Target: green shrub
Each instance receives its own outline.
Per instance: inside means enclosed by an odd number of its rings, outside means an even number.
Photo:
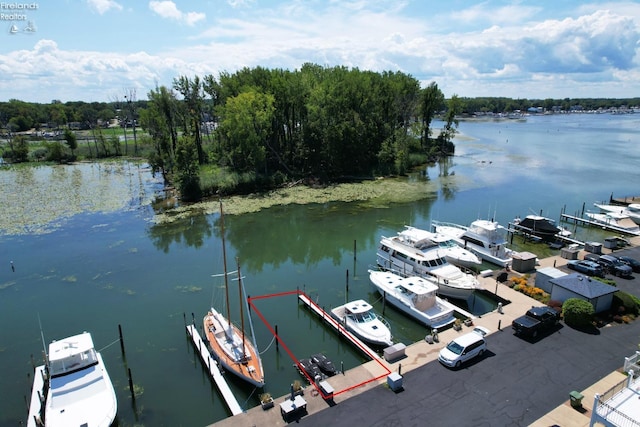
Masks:
[[[623,313],[632,315],[637,316],[639,312],[640,308],[640,300],[636,297],[632,295],[622,291],[617,291],[613,294],[612,305],[612,309],[618,311],[617,308],[624,307]]]
[[[577,298],[569,298],[563,304],[563,316],[564,320],[567,325],[580,328],[588,326],[592,324],[593,318],[595,311],[591,303],[587,301]]]

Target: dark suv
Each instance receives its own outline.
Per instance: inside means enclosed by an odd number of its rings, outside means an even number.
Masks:
[[[615,257],[610,255],[601,255],[598,260],[598,262],[603,268],[608,273],[622,277],[630,277],[632,274],[632,268]]]
[[[584,274],[591,276],[604,277],[604,271],[601,265],[596,262],[588,260],[571,260],[566,263],[568,268]]]

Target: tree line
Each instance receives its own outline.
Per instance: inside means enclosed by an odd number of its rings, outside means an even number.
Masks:
[[[423,164],[454,153],[453,139],[460,115],[477,111],[506,112],[513,110],[526,110],[528,106],[580,104],[586,109],[603,104],[603,100],[529,100],[510,100],[506,98],[461,98],[455,95],[447,100],[435,82],[422,89],[418,80],[402,72],[375,72],[343,67],[325,67],[306,63],[298,70],[268,69],[262,67],[244,68],[233,73],[175,78],[170,86],[158,86],[148,92],[146,101],[137,101],[133,92],[109,103],[67,103],[35,104],[14,100],[0,104],[0,121],[14,154],[16,146],[28,151],[28,144],[15,144],[12,136],[31,128],[62,128],[60,140],[71,150],[71,160],[76,156],[78,129],[90,129],[94,145],[87,144],[91,156],[99,157],[128,154],[117,136],[106,137],[99,124],[115,119],[126,126],[135,124],[143,130],[138,141],[134,132],[135,153],[146,156],[154,171],[161,173],[167,182],[176,185],[185,201],[220,192],[254,191],[300,180],[325,182],[384,174],[403,174],[414,165]],[[45,148],[49,155],[63,156],[61,144],[49,144]],[[636,104],[631,100],[607,100],[609,106]],[[434,129],[434,119],[442,120],[441,128]]]

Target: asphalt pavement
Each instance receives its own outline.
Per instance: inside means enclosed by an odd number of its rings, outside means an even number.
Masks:
[[[533,342],[514,336],[509,325],[487,337],[489,351],[481,358],[457,370],[450,370],[434,360],[403,375],[403,390],[397,393],[384,386],[378,386],[345,400],[334,406],[299,419],[298,424],[306,426],[525,426],[533,423],[548,412],[567,401],[572,390],[583,390],[622,366],[625,358],[637,351],[640,343],[640,320],[627,324],[614,324],[591,334],[576,330],[563,324],[555,330]],[[616,279],[619,289],[638,295],[640,290],[640,274],[636,273],[632,279]],[[623,251],[640,260],[640,247]]]

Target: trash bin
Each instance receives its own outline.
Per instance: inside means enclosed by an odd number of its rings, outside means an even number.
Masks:
[[[580,393],[577,391],[571,391],[570,394],[570,402],[572,407],[575,408],[581,408],[582,406],[582,400],[584,396]]]

